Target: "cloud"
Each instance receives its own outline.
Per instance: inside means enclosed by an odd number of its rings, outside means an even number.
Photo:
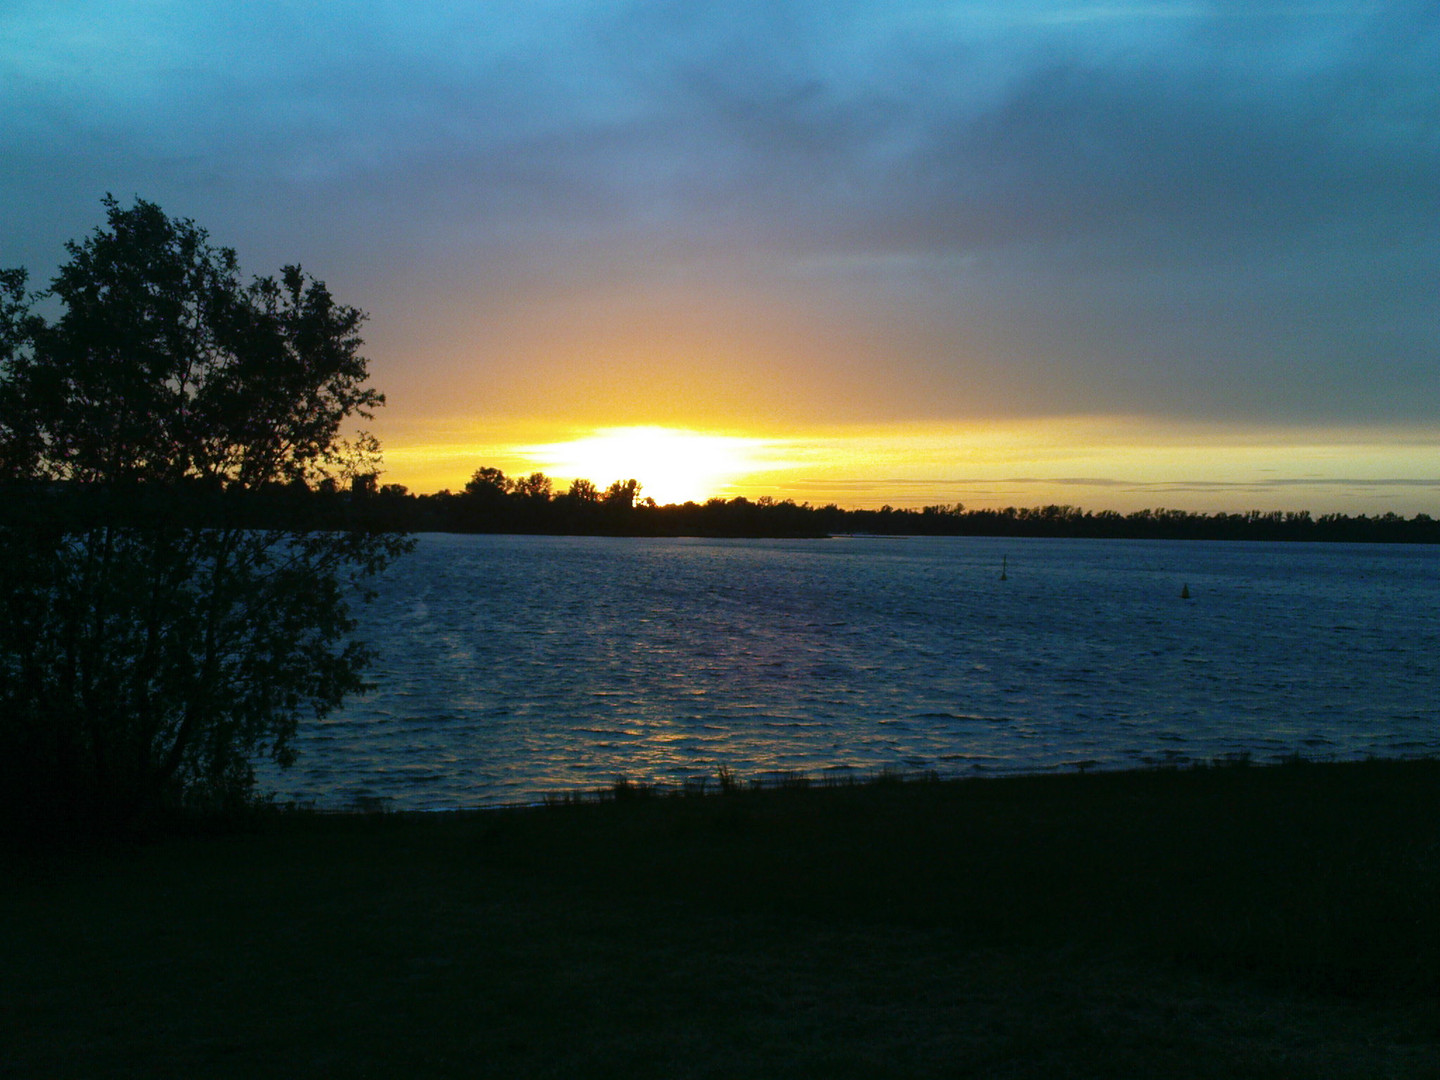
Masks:
[[[1195,480],[1149,481],[1103,477],[1046,477],[1024,476],[916,478],[887,476],[872,479],[848,481],[806,478],[794,480],[793,486],[800,489],[815,487],[862,492],[911,487],[1026,486],[1108,488],[1163,491],[1182,490],[1209,491],[1240,490],[1251,491],[1297,487],[1440,489],[1440,478],[1384,478],[1312,477],[1264,478],[1242,481]]]
[[[141,194],[200,221],[258,271],[298,257],[375,314],[374,333],[398,400],[475,400],[477,408],[538,412],[559,395],[595,399],[607,384],[662,381],[675,408],[726,404],[731,418],[784,411],[857,420],[1115,412],[1251,421],[1427,421],[1440,391],[1440,138],[1440,27],[1429,4],[969,4],[842,2],[419,5],[258,2],[226,8],[161,0],[143,6],[18,0],[0,13],[0,141],[7,149],[0,259],[47,273],[67,239],[94,225],[100,193]],[[615,326],[651,327],[658,354],[640,360]]]

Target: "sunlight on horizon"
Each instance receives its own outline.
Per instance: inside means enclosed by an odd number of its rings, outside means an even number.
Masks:
[[[704,500],[724,493],[735,480],[775,466],[763,460],[762,451],[770,444],[767,440],[656,426],[606,428],[575,440],[525,447],[522,452],[542,470],[566,480],[578,478],[589,479],[602,489],[615,480],[637,479],[641,484],[641,498],[650,497],[662,504]]]
[[[386,479],[422,491],[457,490],[480,465],[499,467],[513,477],[540,470],[553,478],[558,493],[579,477],[604,487],[633,477],[642,485],[641,496],[665,503],[721,497],[776,498],[856,508],[963,503],[969,507],[1069,504],[1128,512],[1148,507],[1236,512],[1254,509],[1306,509],[1316,512],[1437,512],[1440,489],[1432,429],[1263,428],[1240,426],[1165,423],[1138,417],[1108,416],[845,427],[754,433],[655,424],[590,429],[532,420],[477,424],[467,419],[416,430],[385,432]]]

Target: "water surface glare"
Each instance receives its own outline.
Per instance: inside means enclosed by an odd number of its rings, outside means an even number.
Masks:
[[[395,809],[455,808],[539,800],[545,793],[602,787],[619,778],[673,785],[714,774],[722,763],[739,775],[930,770],[953,775],[1201,761],[1245,752],[1262,761],[1290,755],[1330,758],[1440,754],[1436,701],[1440,675],[1440,547],[1411,546],[937,538],[841,538],[807,541],[460,536],[436,534],[385,575],[377,602],[360,611],[362,637],[379,650],[370,691],[324,720],[302,725],[294,769],[262,769],[262,784],[282,796],[335,807],[378,798]]]

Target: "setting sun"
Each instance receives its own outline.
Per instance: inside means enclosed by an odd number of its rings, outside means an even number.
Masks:
[[[662,504],[699,500],[726,493],[724,489],[736,479],[766,467],[759,457],[764,440],[651,426],[604,429],[577,440],[529,447],[525,452],[541,469],[564,479],[585,478],[603,487],[614,480],[636,478],[642,483],[642,497],[650,497]]]

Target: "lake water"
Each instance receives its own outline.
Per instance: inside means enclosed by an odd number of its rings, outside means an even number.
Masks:
[[[934,538],[842,538],[796,541],[426,535],[383,579],[379,599],[361,612],[362,636],[380,650],[369,692],[322,721],[302,725],[295,768],[262,771],[262,783],[282,796],[335,807],[378,798],[394,809],[439,809],[537,801],[547,793],[602,788],[619,779],[676,785],[714,777],[722,764],[744,779],[797,771],[813,778],[886,769],[965,775],[1203,761],[1225,756],[1342,758],[1440,754],[1440,547],[1408,546]]]

